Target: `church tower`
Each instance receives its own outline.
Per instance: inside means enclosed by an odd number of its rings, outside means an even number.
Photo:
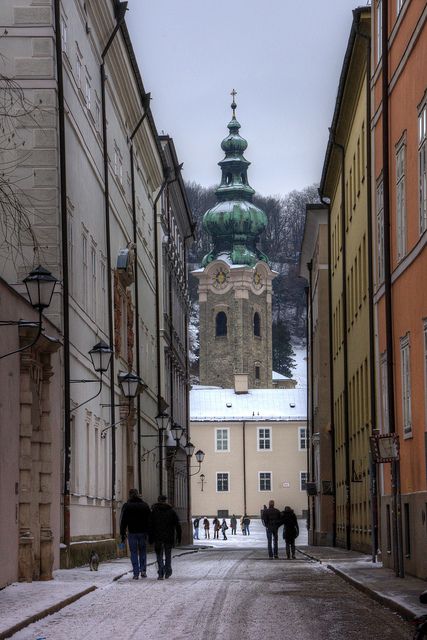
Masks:
[[[250,164],[243,155],[248,142],[239,135],[240,125],[235,116],[236,103],[233,89],[232,118],[228,125],[229,135],[220,143],[226,157],[218,164],[221,168],[221,182],[215,193],[218,200],[215,206],[206,212],[203,219],[203,226],[211,236],[212,249],[204,258],[200,269],[192,272],[199,282],[200,328],[200,384],[220,386],[244,392],[249,388],[272,388],[272,281],[276,274],[270,269],[267,257],[256,247],[260,236],[267,226],[267,214],[252,203],[254,189],[248,184],[247,171]]]

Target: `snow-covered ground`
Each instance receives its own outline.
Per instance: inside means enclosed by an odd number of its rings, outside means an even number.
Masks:
[[[211,524],[210,533],[210,539],[205,539],[203,527],[199,529],[199,540],[194,540],[194,545],[226,549],[229,548],[240,548],[244,549],[255,548],[265,548],[267,551],[267,542],[265,528],[259,519],[251,521],[250,528],[250,536],[242,535],[239,522],[236,535],[231,535],[230,520],[226,519],[227,524],[229,528],[226,532],[227,540],[223,540],[222,532],[219,532],[219,540],[213,539],[213,534],[212,519],[210,519]],[[296,542],[296,546],[301,545],[307,545],[307,535],[306,520],[299,519],[300,534]],[[279,556],[281,549],[284,555],[285,543],[282,537],[283,528],[279,529]]]

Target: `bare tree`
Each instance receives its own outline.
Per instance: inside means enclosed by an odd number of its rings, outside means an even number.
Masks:
[[[35,213],[33,205],[21,185],[28,177],[19,170],[19,165],[22,160],[19,156],[19,151],[25,148],[26,141],[22,134],[24,120],[29,118],[36,123],[36,112],[40,109],[40,105],[34,105],[26,96],[23,90],[14,79],[0,73],[0,243],[3,256],[16,261],[17,255],[22,254],[24,246],[32,246],[34,251],[38,251],[38,243],[32,228],[31,220]],[[5,60],[0,57],[0,66]]]

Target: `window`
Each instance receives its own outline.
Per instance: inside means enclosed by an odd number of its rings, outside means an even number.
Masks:
[[[377,186],[376,195],[377,221],[377,276],[379,285],[384,281],[384,220],[383,197],[383,180],[381,179]]]
[[[424,104],[418,117],[419,143],[419,149],[418,153],[419,163],[419,200],[420,222],[420,233],[423,233],[427,227],[427,103]]]
[[[382,0],[378,0],[377,4],[376,19],[377,49],[377,61],[378,63],[382,55]]]
[[[405,0],[397,0],[396,5],[397,14],[399,14],[405,2]]]
[[[68,219],[68,260],[69,282],[69,291],[71,295],[73,294],[74,264],[74,233],[73,218],[69,212]]]
[[[216,336],[219,337],[227,336],[227,316],[225,312],[221,311],[216,315]]]
[[[271,450],[271,428],[258,428],[258,450],[260,451]]]
[[[76,63],[76,81],[78,88],[81,88],[82,65],[81,59],[79,55],[80,54],[77,54]]]
[[[106,298],[106,264],[104,256],[101,256],[100,269],[101,291],[100,317],[102,323],[105,323]]]
[[[260,366],[256,365],[255,368],[255,379],[259,381],[260,379]]]
[[[96,299],[97,295],[96,270],[96,248],[94,244],[91,247],[91,307],[92,319],[96,321]]]
[[[259,472],[259,491],[271,491],[272,482],[271,481],[271,476],[272,476],[271,472]]]
[[[215,430],[215,451],[219,452],[224,451],[229,451],[229,428],[220,428]]]
[[[86,77],[85,84],[85,101],[86,107],[89,111],[91,108],[91,87],[90,82],[88,77]]]
[[[258,312],[257,311],[254,315],[253,322],[253,328],[254,336],[260,337],[261,335],[261,325],[260,316]]]
[[[99,130],[100,124],[100,106],[98,101],[96,101],[95,104],[95,125],[97,130]]]
[[[400,259],[406,254],[406,212],[405,179],[405,154],[406,147],[404,143],[398,147],[396,154],[396,198],[397,246],[397,258]]]
[[[217,475],[217,492],[228,492],[229,490],[229,473],[227,472],[217,472],[216,477]]]
[[[61,43],[62,51],[67,54],[67,46],[68,30],[66,18],[63,15],[61,18]]]
[[[387,368],[387,353],[385,352],[381,354],[380,363],[380,378],[381,406],[382,428],[382,433],[388,433],[389,428],[388,409],[388,392],[387,383],[388,379]]]
[[[299,450],[306,450],[307,448],[307,428],[305,427],[299,427],[298,432],[299,446]]]
[[[300,471],[300,491],[306,491],[307,487],[307,485],[308,475],[306,471]]]
[[[87,236],[85,231],[83,231],[82,236],[82,277],[83,283],[82,290],[82,298],[83,308],[87,311],[88,299],[88,245]]]
[[[411,398],[410,362],[410,353],[409,334],[400,339],[401,367],[402,402],[402,410],[403,430],[404,436],[408,437],[412,436]]]

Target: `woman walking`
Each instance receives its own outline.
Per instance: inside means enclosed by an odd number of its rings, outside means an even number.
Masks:
[[[296,516],[294,512],[290,506],[286,506],[283,513],[282,518],[283,526],[283,537],[285,541],[286,545],[286,549],[287,559],[290,559],[292,553],[292,559],[295,559],[295,540],[299,534],[299,528]]]

